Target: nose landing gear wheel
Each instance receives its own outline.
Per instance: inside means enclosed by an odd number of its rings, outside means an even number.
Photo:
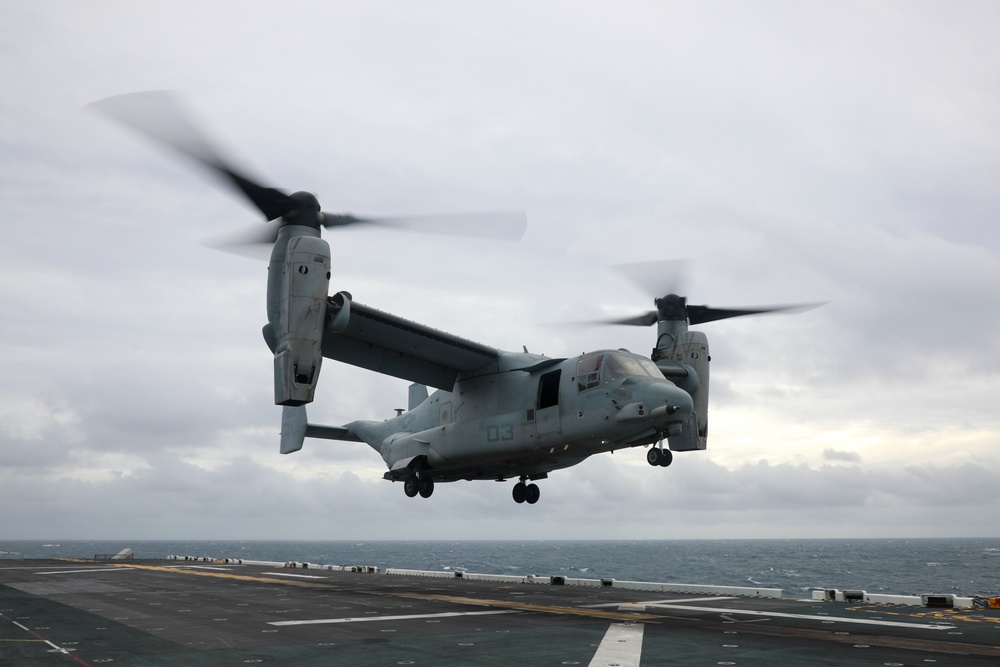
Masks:
[[[419,478],[418,491],[422,498],[428,498],[432,495],[434,488],[434,484],[433,479],[427,476],[423,476]]]
[[[406,496],[411,498],[416,496],[419,490],[419,482],[416,477],[410,476],[404,482],[404,492]]]
[[[665,467],[670,465],[673,457],[671,451],[654,446],[646,454],[647,462],[652,466],[656,466]]]

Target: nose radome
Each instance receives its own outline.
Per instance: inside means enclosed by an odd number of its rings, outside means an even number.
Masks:
[[[646,390],[646,401],[651,408],[666,406],[666,414],[680,421],[685,420],[693,409],[693,401],[691,396],[685,391],[677,387],[668,381],[651,383]]]

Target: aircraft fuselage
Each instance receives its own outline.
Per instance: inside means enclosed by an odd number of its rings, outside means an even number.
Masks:
[[[692,412],[691,396],[664,378],[649,360],[625,351],[600,351],[565,360],[551,360],[536,372],[503,371],[458,379],[452,392],[439,390],[408,412],[383,422],[358,421],[345,427],[380,453],[389,468],[388,479],[403,479],[417,472],[439,481],[474,479],[539,478],[549,471],[570,466],[596,453],[646,444],[663,439],[671,428],[679,428]]]

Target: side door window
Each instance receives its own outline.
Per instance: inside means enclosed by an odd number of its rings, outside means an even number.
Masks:
[[[539,410],[558,405],[559,385],[561,374],[561,369],[559,370],[551,371],[542,375],[539,382],[539,389],[537,405]]]

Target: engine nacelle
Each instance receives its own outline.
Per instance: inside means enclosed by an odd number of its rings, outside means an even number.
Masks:
[[[301,406],[313,400],[322,362],[321,346],[326,322],[328,292],[330,279],[331,261],[329,245],[324,239],[311,236],[296,236],[289,239],[283,264],[281,285],[271,332],[274,342],[274,382],[275,404],[287,406]]]
[[[668,437],[670,449],[674,451],[702,450],[707,448],[707,443],[710,353],[707,338],[702,331],[681,331],[672,345],[666,345],[656,350],[662,355],[656,362],[664,376],[686,391],[692,396],[693,408],[691,415],[683,426],[682,433]]]

